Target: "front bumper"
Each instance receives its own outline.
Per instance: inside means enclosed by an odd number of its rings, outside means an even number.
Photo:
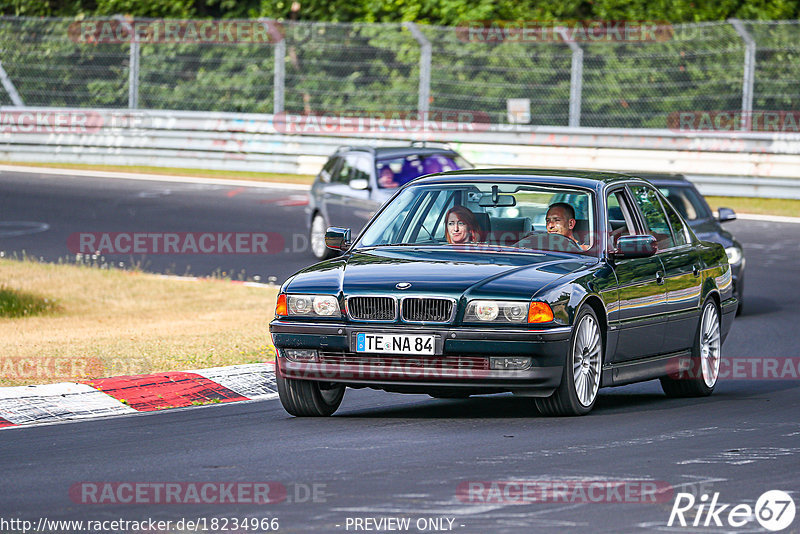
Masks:
[[[270,325],[270,331],[277,350],[277,371],[285,378],[333,382],[393,390],[423,390],[441,388],[515,392],[534,395],[552,392],[560,383],[571,334],[570,327],[522,330],[443,326],[309,323],[293,321],[274,320]],[[360,332],[390,334],[433,334],[440,354],[434,356],[387,355],[355,353],[355,335]],[[489,358],[493,356],[531,356],[531,366],[522,370],[490,370]],[[294,361],[287,358],[285,349],[317,349],[319,361]]]

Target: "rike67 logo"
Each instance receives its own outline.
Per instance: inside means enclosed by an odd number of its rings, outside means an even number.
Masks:
[[[678,493],[675,498],[667,526],[694,527],[731,527],[738,528],[743,527],[754,519],[765,529],[771,531],[781,531],[790,526],[794,520],[796,512],[794,501],[788,493],[780,490],[771,490],[764,493],[757,499],[755,507],[742,503],[736,505],[719,503],[719,492],[715,492],[710,498],[708,494],[702,494],[698,500],[692,493]]]

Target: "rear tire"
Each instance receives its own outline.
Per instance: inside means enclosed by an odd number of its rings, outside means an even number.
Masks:
[[[283,377],[279,371],[276,374],[277,388],[282,405],[289,414],[299,417],[323,417],[332,415],[338,408],[342,401],[346,387],[342,385],[306,380],[300,380]]]
[[[713,299],[709,298],[704,303],[689,362],[678,371],[660,379],[661,385],[664,392],[668,397],[676,398],[708,396],[713,392],[718,378],[721,354],[720,322],[718,309]]]
[[[325,235],[327,228],[327,222],[320,212],[316,212],[312,220],[309,235],[309,243],[312,254],[319,260],[323,260],[328,259],[334,256],[336,252],[325,245]]]
[[[596,401],[601,378],[603,358],[603,339],[599,322],[595,313],[591,307],[585,305],[577,315],[560,385],[550,397],[534,399],[537,409],[545,416],[566,416],[585,415],[591,411]]]

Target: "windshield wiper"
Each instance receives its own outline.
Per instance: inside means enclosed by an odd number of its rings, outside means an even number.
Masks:
[[[357,250],[369,250],[382,247],[411,247],[434,246],[439,245],[435,243],[384,243],[386,244],[373,245],[366,247],[360,248]]]

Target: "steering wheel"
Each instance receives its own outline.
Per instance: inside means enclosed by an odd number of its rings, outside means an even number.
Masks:
[[[517,242],[514,246],[521,248],[527,248],[552,251],[565,252],[583,252],[583,248],[577,243],[574,240],[560,234],[544,232],[533,231]]]

